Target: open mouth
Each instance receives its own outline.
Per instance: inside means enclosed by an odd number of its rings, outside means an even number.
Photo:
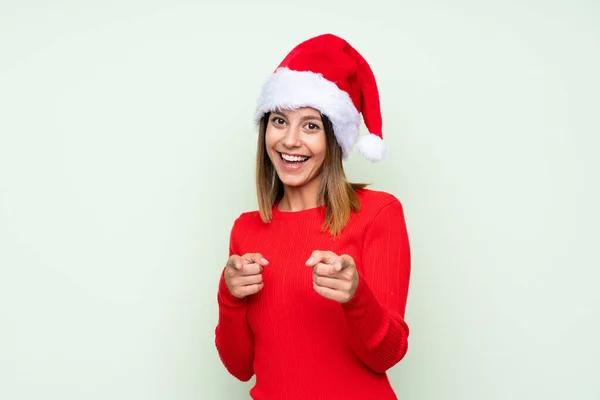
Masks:
[[[288,154],[284,153],[279,153],[280,156],[284,163],[292,165],[299,165],[309,160],[310,158],[309,156],[293,155]]]

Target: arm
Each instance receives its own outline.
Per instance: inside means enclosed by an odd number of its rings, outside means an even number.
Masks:
[[[215,342],[220,358],[224,365],[231,374],[243,382],[248,381],[254,374],[253,368],[254,352],[253,335],[246,318],[247,304],[246,298],[239,299],[231,294],[225,282],[224,276],[224,272],[221,274],[217,298],[219,309],[218,324],[215,331]],[[230,242],[229,255],[237,254],[234,241],[235,223],[230,238]]]
[[[402,206],[399,201],[395,200],[381,209],[365,232],[359,281],[355,294],[349,302],[342,304],[349,329],[349,344],[359,359],[376,372],[383,373],[400,361],[407,352],[409,330],[404,318],[410,273],[410,254],[409,243]]]

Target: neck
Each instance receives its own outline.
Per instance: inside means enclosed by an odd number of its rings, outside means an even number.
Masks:
[[[293,187],[284,185],[284,195],[279,204],[278,208],[282,211],[287,211],[291,212],[300,211],[320,206],[318,199],[318,197],[321,180],[320,178],[318,179],[314,179],[301,187]]]

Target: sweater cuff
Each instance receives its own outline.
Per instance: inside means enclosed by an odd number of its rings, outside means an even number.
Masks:
[[[347,303],[343,303],[342,306],[347,316],[357,322],[360,320],[360,325],[367,329],[377,329],[381,323],[386,311],[379,303],[365,280],[359,275],[359,282],[354,295]]]
[[[246,298],[238,298],[232,295],[229,289],[226,284],[224,276],[225,268],[221,275],[218,292],[218,303],[222,306],[229,308],[235,308],[244,307],[246,304]]]

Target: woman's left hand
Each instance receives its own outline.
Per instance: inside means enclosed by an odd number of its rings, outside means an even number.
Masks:
[[[359,278],[355,263],[352,257],[346,254],[340,256],[330,251],[314,251],[311,256],[306,262],[306,266],[313,268],[313,286],[315,291],[322,296],[340,303],[345,303],[351,300],[355,293],[359,282]]]

